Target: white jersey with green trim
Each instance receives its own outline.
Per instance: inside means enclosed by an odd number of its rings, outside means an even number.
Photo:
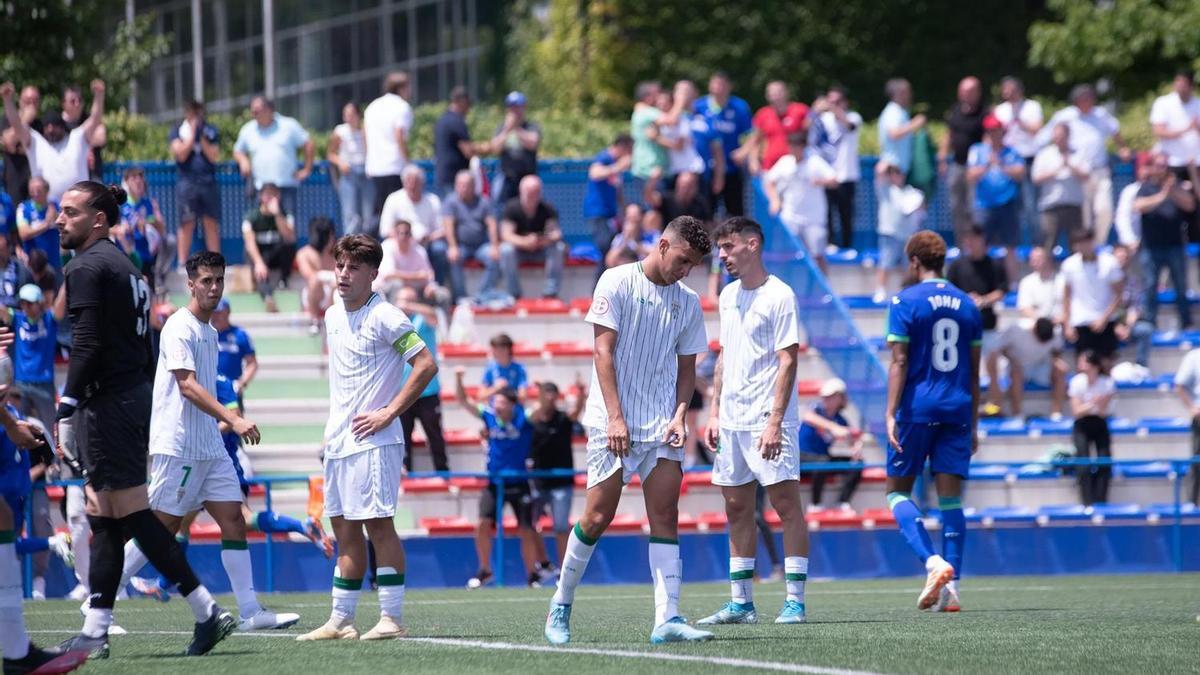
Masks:
[[[197,382],[215,399],[218,355],[217,332],[208,322],[199,320],[187,307],[182,307],[166,320],[161,333],[158,359],[153,391],[149,447],[150,454],[168,455],[190,460],[217,460],[228,456],[221,438],[217,420],[183,397],[174,372],[178,370],[193,371]]]
[[[774,406],[775,388],[780,366],[778,352],[799,343],[799,335],[796,298],[792,289],[772,274],[762,285],[753,289],[744,289],[740,280],[736,280],[725,287],[719,298],[720,326],[720,342],[722,349],[722,385],[720,407],[720,426],[725,429],[758,431],[764,428]],[[784,413],[783,426],[796,429],[800,423],[798,397],[791,391]]]
[[[324,433],[326,460],[348,456],[374,448],[405,443],[399,417],[382,430],[366,438],[356,439],[352,431],[352,419],[361,413],[371,412],[387,405],[400,392],[405,380],[405,363],[426,346],[418,336],[409,318],[398,308],[384,300],[379,294],[373,293],[363,306],[352,312],[347,312],[340,298],[326,311],[325,320],[328,349],[330,388],[330,413]]]

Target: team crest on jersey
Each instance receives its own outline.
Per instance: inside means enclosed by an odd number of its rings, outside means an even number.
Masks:
[[[604,296],[599,296],[594,299],[591,309],[594,314],[599,315],[604,315],[610,310],[610,304],[608,298]]]
[[[671,314],[673,315],[678,314],[681,308],[680,304],[677,302],[673,302],[671,306]]]

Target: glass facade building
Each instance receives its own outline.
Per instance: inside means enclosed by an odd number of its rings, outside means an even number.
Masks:
[[[351,100],[363,105],[380,94],[383,76],[396,69],[409,72],[414,104],[446,99],[451,87],[464,84],[475,98],[490,92],[488,72],[481,73],[481,58],[493,47],[498,11],[492,2],[473,0],[127,0],[127,13],[153,15],[155,32],[171,35],[169,54],[156,60],[146,74],[140,77],[128,107],[157,121],[176,120],[186,100],[201,98],[211,112],[240,112],[254,95],[264,93],[275,100],[280,112],[295,117],[310,128],[329,128],[340,121],[340,106]]]

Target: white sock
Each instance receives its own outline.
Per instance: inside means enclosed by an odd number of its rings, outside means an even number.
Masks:
[[[946,562],[940,555],[934,554],[925,562],[926,571],[929,572],[941,565],[946,564]]]
[[[68,486],[66,492],[69,530],[72,538],[71,546],[75,557],[75,575],[79,584],[85,588],[89,588],[90,561],[90,526],[87,520],[84,505],[85,500],[82,487]]]
[[[402,622],[403,610],[403,602],[405,590],[405,575],[396,572],[394,567],[379,567],[377,571],[377,577],[381,616],[391,617],[398,625]]]
[[[560,574],[557,588],[552,601],[555,604],[571,605],[574,600],[575,591],[582,578],[595,548],[596,540],[586,544],[580,537],[580,530],[577,524],[570,534]]]
[[[682,568],[678,543],[665,540],[656,540],[653,536],[649,545],[649,560],[654,584],[655,606],[655,627],[661,625],[670,619],[679,615],[678,606],[682,579],[681,568]]]
[[[212,615],[216,607],[216,603],[205,586],[200,585],[190,594],[185,597],[193,611],[196,622],[200,623],[208,620]]]
[[[805,587],[809,564],[809,558],[801,556],[787,556],[785,560],[785,570],[786,600],[804,603]]]
[[[222,541],[221,560],[230,582],[232,591],[237,601],[240,619],[244,620],[258,613],[261,609],[254,588],[251,558],[245,542]]]
[[[111,608],[105,609],[89,607],[85,611],[85,620],[81,633],[86,636],[96,638],[106,636],[113,621],[113,611]]]
[[[361,593],[363,579],[347,579],[340,576],[339,571],[335,568],[332,592],[332,605],[331,620],[343,626],[352,623],[355,617],[357,605]]]
[[[7,530],[4,534],[7,541],[0,543],[0,649],[5,659],[19,659],[26,657],[29,644],[29,639],[23,618],[21,576],[14,540],[14,533]]]
[[[124,560],[120,585],[118,589],[125,589],[134,575],[148,563],[148,558],[132,538],[124,545]]]
[[[952,594],[957,595],[958,593],[958,580],[951,580],[947,585],[947,587]]]
[[[740,604],[752,603],[752,585],[755,566],[755,558],[731,557],[729,565],[731,590],[731,601]]]

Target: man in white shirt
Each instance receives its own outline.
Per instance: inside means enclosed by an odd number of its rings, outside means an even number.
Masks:
[[[553,645],[570,641],[570,617],[576,591],[600,536],[615,516],[623,488],[635,475],[640,476],[650,530],[649,557],[654,586],[655,614],[651,643],[708,641],[713,634],[690,627],[679,615],[679,593],[682,579],[678,537],[678,504],[687,431],[685,419],[694,388],[696,355],[708,350],[699,296],[681,282],[711,249],[711,241],[701,220],[683,215],[669,222],[657,246],[645,259],[606,270],[597,285],[586,321],[592,324],[595,337],[595,361],[591,389],[582,423],[588,430],[588,488],[586,509],[570,534],[558,586],[551,601],[543,635]]]
[[[103,124],[104,104],[106,87],[104,81],[96,78],[91,84],[93,99],[90,115],[82,124],[68,133],[66,124],[60,113],[55,112],[45,116],[41,133],[26,124],[13,102],[16,87],[9,81],[0,86],[0,93],[9,125],[16,131],[17,139],[27,151],[31,176],[42,176],[49,184],[49,200],[58,202],[65,191],[77,182],[88,180],[88,158],[93,143]]]
[[[1034,247],[1030,252],[1028,263],[1032,272],[1021,279],[1018,285],[1017,298],[1017,309],[1020,315],[1019,325],[1030,329],[1038,318],[1047,318],[1057,325],[1063,323],[1062,308],[1062,280],[1055,270],[1054,259],[1044,247]]]
[[[760,225],[748,219],[737,217],[725,221],[714,233],[720,259],[729,273],[737,278],[720,292],[720,354],[716,365],[711,410],[704,440],[714,453],[713,484],[721,486],[729,525],[731,601],[714,614],[697,622],[702,625],[758,622],[752,594],[757,542],[755,522],[756,490],[763,485],[784,526],[786,596],[784,606],[775,623],[805,623],[804,586],[808,571],[809,538],[800,497],[799,443],[800,416],[795,391],[799,332],[795,294],[789,286],[766,271],[762,258],[764,239]]]
[[[859,131],[864,121],[860,114],[849,109],[847,94],[843,88],[836,86],[829,89],[824,97],[814,104],[814,110],[819,114],[817,118],[818,129],[810,129],[810,134],[817,132],[824,139],[826,149],[832,149],[832,156],[826,155],[825,159],[832,165],[837,181],[836,187],[827,190],[828,212],[828,238],[842,248],[851,248],[853,244],[854,202],[857,183],[861,176],[861,164],[859,154]],[[840,223],[840,237],[836,237],[833,225],[835,210]]]
[[[1175,376],[1174,382],[1177,393],[1191,418],[1192,444],[1193,458],[1200,457],[1200,347],[1187,352]],[[1193,465],[1191,472],[1192,479],[1191,483],[1190,502],[1200,507],[1200,465]]]
[[[989,379],[987,402],[999,409],[1004,392],[1010,400],[1010,416],[1023,421],[1023,400],[1026,382],[1031,382],[1051,389],[1051,419],[1056,421],[1062,418],[1066,398],[1067,364],[1061,355],[1064,346],[1061,336],[1056,333],[1054,323],[1048,318],[1043,317],[1035,320],[1031,325],[1019,324],[1009,325],[999,333],[994,348],[986,357],[986,368]],[[1001,369],[1000,362],[1001,356],[1008,364],[1009,388],[1006,393],[1001,389],[1000,375]]]
[[[1105,108],[1097,106],[1096,91],[1089,85],[1078,85],[1071,90],[1070,97],[1072,105],[1055,113],[1039,134],[1038,140],[1044,145],[1049,142],[1050,132],[1057,124],[1070,124],[1071,147],[1079,154],[1090,170],[1089,180],[1085,183],[1084,218],[1084,227],[1093,230],[1097,242],[1103,243],[1107,240],[1113,217],[1112,182],[1106,143],[1111,138],[1118,148],[1118,156],[1123,161],[1129,161],[1130,151],[1120,134],[1120,123]]]
[[[816,153],[806,152],[807,133],[799,132],[788,136],[789,153],[778,160],[767,173],[763,183],[768,197],[770,214],[778,216],[791,234],[802,240],[822,271],[826,272],[825,251],[828,240],[828,208],[826,190],[838,186],[835,170]]]
[[[425,248],[433,266],[438,283],[445,284],[448,275],[447,244],[446,232],[442,224],[442,203],[440,197],[426,190],[425,171],[415,164],[409,164],[402,171],[402,188],[388,195],[383,205],[379,220],[379,238],[384,241],[391,239],[397,222],[406,221],[411,225],[413,241]]]
[[[383,94],[368,105],[364,112],[363,124],[366,144],[365,173],[376,185],[374,213],[380,215],[386,198],[401,188],[401,174],[409,160],[409,149],[408,140],[413,120],[413,111],[408,101],[409,83],[407,72],[392,72],[384,79]]]
[[[1078,151],[1073,151],[1070,144],[1070,125],[1060,124],[1051,129],[1052,143],[1038,151],[1032,166],[1033,182],[1040,190],[1038,205],[1045,248],[1052,252],[1057,245],[1061,234],[1065,233],[1067,242],[1071,240],[1071,233],[1083,228],[1084,185],[1089,178],[1090,169]]]
[[[992,113],[1005,127],[1004,145],[1013,148],[1026,162],[1026,177],[1021,186],[1024,217],[1027,228],[1037,224],[1038,190],[1032,180],[1032,164],[1040,146],[1037,141],[1037,135],[1045,121],[1042,106],[1036,101],[1025,97],[1023,84],[1018,78],[1010,76],[1001,79],[1001,97],[1004,101],[993,109]]]
[[[1115,332],[1115,316],[1119,308],[1125,279],[1118,262],[1109,252],[1098,252],[1092,231],[1085,230],[1077,233],[1072,239],[1072,246],[1077,251],[1062,264],[1063,295],[1064,339],[1075,344],[1076,352],[1094,351],[1108,360],[1117,352],[1118,342]]]
[[[1167,155],[1168,165],[1180,180],[1190,180],[1185,168],[1189,162],[1200,162],[1200,101],[1194,95],[1194,73],[1190,70],[1181,70],[1174,76],[1171,93],[1159,97],[1154,101],[1149,118],[1153,132],[1159,143],[1159,150]]]
[[[330,415],[325,429],[324,472],[325,513],[329,516],[340,548],[334,573],[332,613],[327,623],[297,639],[303,641],[360,639],[353,622],[368,563],[364,530],[375,548],[381,619],[361,640],[393,639],[407,635],[401,620],[405,582],[405,554],[393,524],[405,450],[400,415],[413,405],[439,369],[406,315],[370,289],[378,273],[383,253],[379,243],[365,234],[344,236],[334,248],[339,299],[325,314],[330,374]],[[406,363],[413,367],[406,378]]]
[[[273,184],[280,189],[280,201],[286,213],[297,214],[298,188],[312,172],[316,147],[306,129],[294,118],[278,114],[272,101],[260,95],[251,99],[250,110],[253,119],[245,123],[239,131],[233,153],[243,179],[252,180],[255,191],[261,191],[265,185]],[[297,167],[297,152],[303,152],[303,164]]]

